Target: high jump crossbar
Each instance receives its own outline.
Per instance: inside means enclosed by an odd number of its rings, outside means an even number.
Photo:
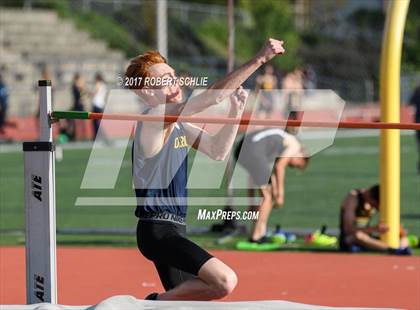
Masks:
[[[183,122],[194,123],[217,124],[230,124],[249,125],[275,127],[278,126],[283,128],[284,126],[297,127],[328,128],[380,129],[420,130],[420,123],[397,123],[375,122],[355,122],[345,121],[337,122],[315,121],[287,120],[239,118],[220,117],[208,116],[183,116],[167,115],[163,116],[157,115],[131,114],[105,113],[100,113],[73,111],[54,111],[50,114],[52,119],[60,119],[111,120],[139,121],[152,122]]]

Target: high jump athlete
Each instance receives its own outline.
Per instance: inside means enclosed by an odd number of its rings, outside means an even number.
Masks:
[[[200,247],[186,238],[185,220],[187,211],[187,158],[188,146],[195,148],[216,160],[223,160],[229,152],[233,143],[238,129],[238,125],[225,125],[216,135],[211,135],[201,128],[188,123],[166,123],[138,122],[133,149],[133,182],[136,188],[137,206],[135,214],[139,219],[137,229],[137,241],[140,252],[154,263],[166,292],[149,294],[145,299],[168,300],[209,300],[222,298],[232,292],[237,283],[237,277],[232,269]],[[238,117],[242,113],[247,94],[241,87],[242,83],[261,66],[277,55],[284,53],[283,42],[270,38],[257,55],[249,61],[213,84],[203,93],[188,100],[187,104],[183,104],[182,91],[177,84],[161,87],[150,87],[142,83],[128,86],[151,108],[145,113],[153,115],[171,114],[194,115],[230,96],[230,117]],[[160,77],[175,77],[175,71],[158,52],[151,51],[137,57],[132,60],[126,71],[126,77],[131,78]]]

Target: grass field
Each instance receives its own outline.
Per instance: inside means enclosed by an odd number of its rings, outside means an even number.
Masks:
[[[379,152],[378,137],[355,137],[353,138],[337,138],[332,146],[312,158],[309,166],[303,175],[291,169],[287,171],[285,204],[283,208],[274,210],[270,219],[270,225],[281,224],[283,228],[294,227],[315,229],[325,224],[332,228],[337,229],[340,202],[349,190],[356,187],[369,186],[379,181]],[[64,161],[57,162],[56,171],[57,213],[57,229],[78,228],[135,228],[136,220],[133,214],[134,206],[88,207],[75,206],[76,197],[98,196],[123,197],[132,197],[130,152],[127,148],[126,155],[114,190],[90,190],[80,189],[81,184],[91,149],[64,149]],[[24,217],[23,196],[23,152],[0,152],[1,173],[0,178],[0,244],[18,244],[23,242]],[[414,136],[401,136],[401,219],[404,226],[413,234],[420,235],[420,189],[419,176],[416,171],[417,152]],[[62,244],[103,244],[120,246],[136,244],[133,236],[58,235],[58,241]],[[213,221],[197,221],[198,207],[189,206],[188,224],[192,226],[212,225]],[[212,248],[214,236],[209,234],[193,237],[201,244]],[[224,191],[192,190],[189,195],[223,196]],[[203,177],[212,178],[212,169],[206,169],[203,173]],[[244,195],[243,190],[234,194]]]

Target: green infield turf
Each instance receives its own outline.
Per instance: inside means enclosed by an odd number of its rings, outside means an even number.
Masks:
[[[379,181],[379,152],[378,137],[356,137],[354,138],[338,138],[331,147],[313,157],[304,174],[291,169],[287,171],[285,202],[284,207],[273,211],[269,225],[281,224],[284,229],[293,228],[315,229],[325,224],[332,229],[337,229],[340,202],[349,190],[356,187],[369,186]],[[134,229],[136,224],[134,213],[134,206],[75,206],[76,197],[132,197],[130,149],[128,148],[114,189],[106,189],[88,190],[80,188],[91,150],[87,149],[64,149],[64,161],[56,163],[57,214],[57,229],[79,228]],[[18,244],[22,242],[24,225],[23,188],[23,152],[0,152],[0,227],[1,233],[0,244]],[[404,226],[413,234],[420,235],[420,179],[416,170],[417,152],[414,136],[401,136],[401,219]],[[109,245],[136,245],[132,236],[122,236],[65,235],[58,238],[61,244],[105,244],[108,237]],[[188,224],[192,226],[208,226],[216,222],[197,220],[198,209],[207,206],[189,206]],[[224,190],[202,190],[190,190],[190,196],[201,197],[224,196]],[[199,243],[208,246],[215,236],[207,233],[203,238],[195,237]],[[203,178],[212,178],[213,169],[203,169]],[[237,190],[235,196],[245,196],[245,191]],[[237,210],[246,210],[244,205]],[[101,169],[107,169],[106,162]]]

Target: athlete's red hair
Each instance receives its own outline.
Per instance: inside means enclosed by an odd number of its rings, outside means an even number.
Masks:
[[[153,65],[160,63],[167,63],[167,60],[157,51],[148,51],[143,54],[139,55],[132,59],[129,65],[126,70],[125,76],[128,78],[142,78],[140,85],[134,85],[129,83],[128,86],[131,89],[140,89],[144,87],[144,78],[149,76],[148,69]]]

